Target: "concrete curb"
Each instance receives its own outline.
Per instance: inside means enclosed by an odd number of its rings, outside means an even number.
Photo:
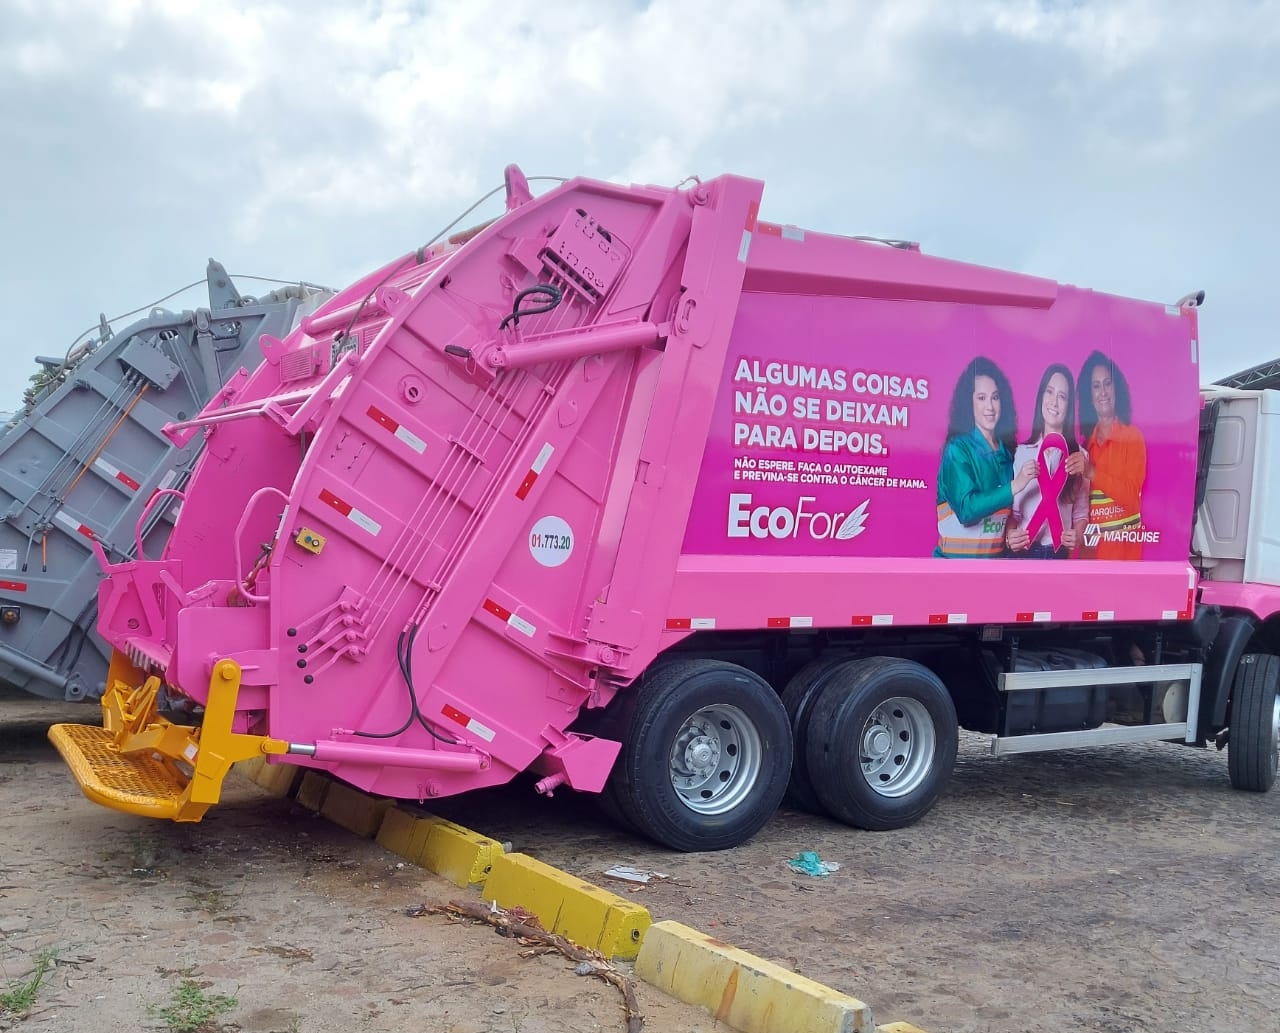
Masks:
[[[528,856],[506,851],[500,842],[409,805],[359,791],[320,772],[256,759],[236,763],[233,768],[275,797],[287,797],[363,838],[373,838],[385,849],[464,888],[477,888],[484,900],[494,900],[503,908],[519,907],[537,916],[544,927],[612,959],[634,960],[637,978],[686,1003],[703,1007],[719,1021],[744,1033],[926,1033],[918,1027],[901,1021],[876,1026],[868,1004],[675,921],[653,923],[646,908]]]
[[[562,935],[581,946],[597,950],[607,957],[630,960],[636,957],[652,918],[646,908],[570,875],[529,856],[513,852],[496,858],[491,872],[483,887],[483,896],[504,908],[519,906],[537,915],[545,928]]]
[[[666,920],[649,928],[636,962],[636,975],[684,1002],[701,1005],[718,1020],[746,1033],[787,1033],[800,1030],[839,1033],[873,1033],[875,1027],[870,1008],[864,1002],[831,989],[682,924]]]

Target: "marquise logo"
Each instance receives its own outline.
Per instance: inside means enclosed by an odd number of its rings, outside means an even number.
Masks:
[[[749,493],[730,494],[727,533],[730,538],[782,539],[797,538],[803,532],[812,540],[850,540],[861,534],[866,528],[869,500],[865,500],[851,512],[830,512],[809,507],[818,500],[813,496],[801,496],[794,507],[784,506],[771,507],[767,505],[753,506],[753,496]]]

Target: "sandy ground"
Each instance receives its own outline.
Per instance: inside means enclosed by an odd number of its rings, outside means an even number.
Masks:
[[[626,1030],[619,992],[599,980],[575,976],[572,963],[557,954],[521,959],[522,946],[485,926],[405,913],[419,905],[477,898],[288,802],[271,798],[238,775],[228,779],[225,801],[200,824],[180,825],[117,814],[84,800],[44,734],[54,720],[86,720],[86,711],[24,697],[0,698],[0,994],[28,978],[35,960],[47,949],[59,959],[26,1018],[0,1011],[0,1029],[77,1033],[179,1028],[162,1013],[182,986],[192,981],[206,1002],[221,994],[237,1002],[205,1027],[254,1033],[421,1030],[445,1033],[548,1033]],[[697,1033],[726,1029],[707,1015],[641,983],[637,986],[647,1031],[686,1030]]]
[[[679,919],[871,1003],[877,1021],[909,1020],[934,1033],[1118,1033],[1280,1029],[1280,788],[1268,795],[1236,792],[1228,784],[1225,754],[1158,743],[992,759],[980,737],[964,735],[956,773],[948,793],[925,819],[909,829],[879,834],[856,830],[811,815],[782,811],[752,842],[727,853],[680,856],[621,835],[580,798],[559,795],[540,806],[525,786],[436,806],[437,810],[513,841],[516,848],[601,884],[604,869],[619,862],[666,872],[672,879],[638,893],[655,918]],[[807,849],[843,867],[823,879],[793,875],[784,862]]]
[[[1096,749],[992,760],[976,737],[965,738],[952,787],[935,810],[910,830],[870,834],[785,809],[745,847],[715,854],[677,855],[620,832],[586,799],[563,791],[547,801],[525,783],[438,804],[434,810],[625,895],[633,888],[603,876],[610,865],[630,864],[670,875],[633,893],[657,919],[677,918],[871,1003],[878,1022],[909,1020],[934,1033],[1041,1033],[1276,1029],[1280,994],[1280,794],[1238,794],[1227,783],[1225,755],[1164,745]],[[0,727],[0,982],[19,976],[40,947],[54,947],[62,961],[25,1025],[31,1029],[166,1028],[157,1011],[186,977],[210,984],[204,992],[235,995],[238,1005],[220,1021],[250,1031],[424,1029],[456,1032],[623,1029],[616,991],[574,975],[558,957],[520,959],[514,945],[485,929],[404,915],[408,906],[459,896],[453,887],[283,801],[269,799],[240,779],[202,825],[180,826],[117,815],[83,801],[45,740],[39,717]],[[725,1028],[641,984],[648,1030],[699,1031]],[[842,866],[825,879],[796,875],[784,863],[804,849]]]

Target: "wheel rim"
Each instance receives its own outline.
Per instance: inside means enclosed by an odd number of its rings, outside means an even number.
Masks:
[[[1273,700],[1271,731],[1271,754],[1274,760],[1280,753],[1280,691],[1278,691]]]
[[[712,705],[699,710],[681,728],[674,739],[670,753],[669,766],[671,784],[683,804],[694,812],[705,815],[723,814],[737,806],[749,795],[760,773],[763,751],[759,735],[754,725],[739,708],[727,705]]]
[[[885,701],[876,708],[864,724],[860,744],[860,758],[863,775],[869,787],[882,797],[897,798],[913,792],[925,781],[931,769],[935,752],[935,734],[933,722],[926,707],[915,699],[897,697]]]

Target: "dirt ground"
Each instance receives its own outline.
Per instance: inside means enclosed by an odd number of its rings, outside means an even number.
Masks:
[[[933,1033],[1042,1033],[1275,1029],[1280,997],[1280,794],[1243,794],[1229,788],[1225,754],[1161,745],[1094,749],[993,760],[977,737],[965,737],[950,790],[931,814],[910,829],[872,834],[785,809],[745,847],[715,854],[677,855],[616,830],[586,798],[562,791],[551,800],[535,797],[527,783],[436,804],[432,809],[618,893],[632,889],[603,875],[615,863],[653,869],[671,876],[634,892],[656,919],[676,918],[869,1002],[878,1021],[908,1020]],[[461,1032],[623,1029],[616,990],[579,976],[556,956],[525,960],[487,929],[405,914],[407,907],[459,896],[463,892],[239,779],[201,825],[181,826],[113,814],[84,801],[43,736],[44,715],[14,720],[16,702],[0,705],[0,990],[48,946],[61,961],[23,1028],[88,1031],[107,1021],[122,1028],[167,1028],[160,1012],[186,978],[238,1000],[218,1021],[248,1031],[425,1029]],[[725,1027],[641,984],[647,1031],[711,1031]],[[793,874],[784,861],[807,849],[842,867],[824,879]]]
[[[481,925],[406,914],[419,906],[477,897],[284,800],[274,799],[240,776],[228,778],[224,800],[201,824],[181,825],[128,816],[97,807],[82,796],[44,734],[54,720],[93,720],[83,709],[12,696],[0,699],[0,995],[28,980],[43,951],[58,960],[25,1019],[0,1009],[0,1030],[82,1033],[116,1030],[194,1030],[202,1006],[226,996],[236,1004],[213,1016],[200,1032],[309,1033],[419,1030],[446,1033],[549,1033],[626,1030],[620,993],[596,978],[575,976],[572,963],[556,954],[524,959],[519,944]],[[684,1030],[700,1033],[726,1029],[709,1016],[639,982],[638,993],[647,1031]],[[185,988],[186,1008],[166,1015]]]

